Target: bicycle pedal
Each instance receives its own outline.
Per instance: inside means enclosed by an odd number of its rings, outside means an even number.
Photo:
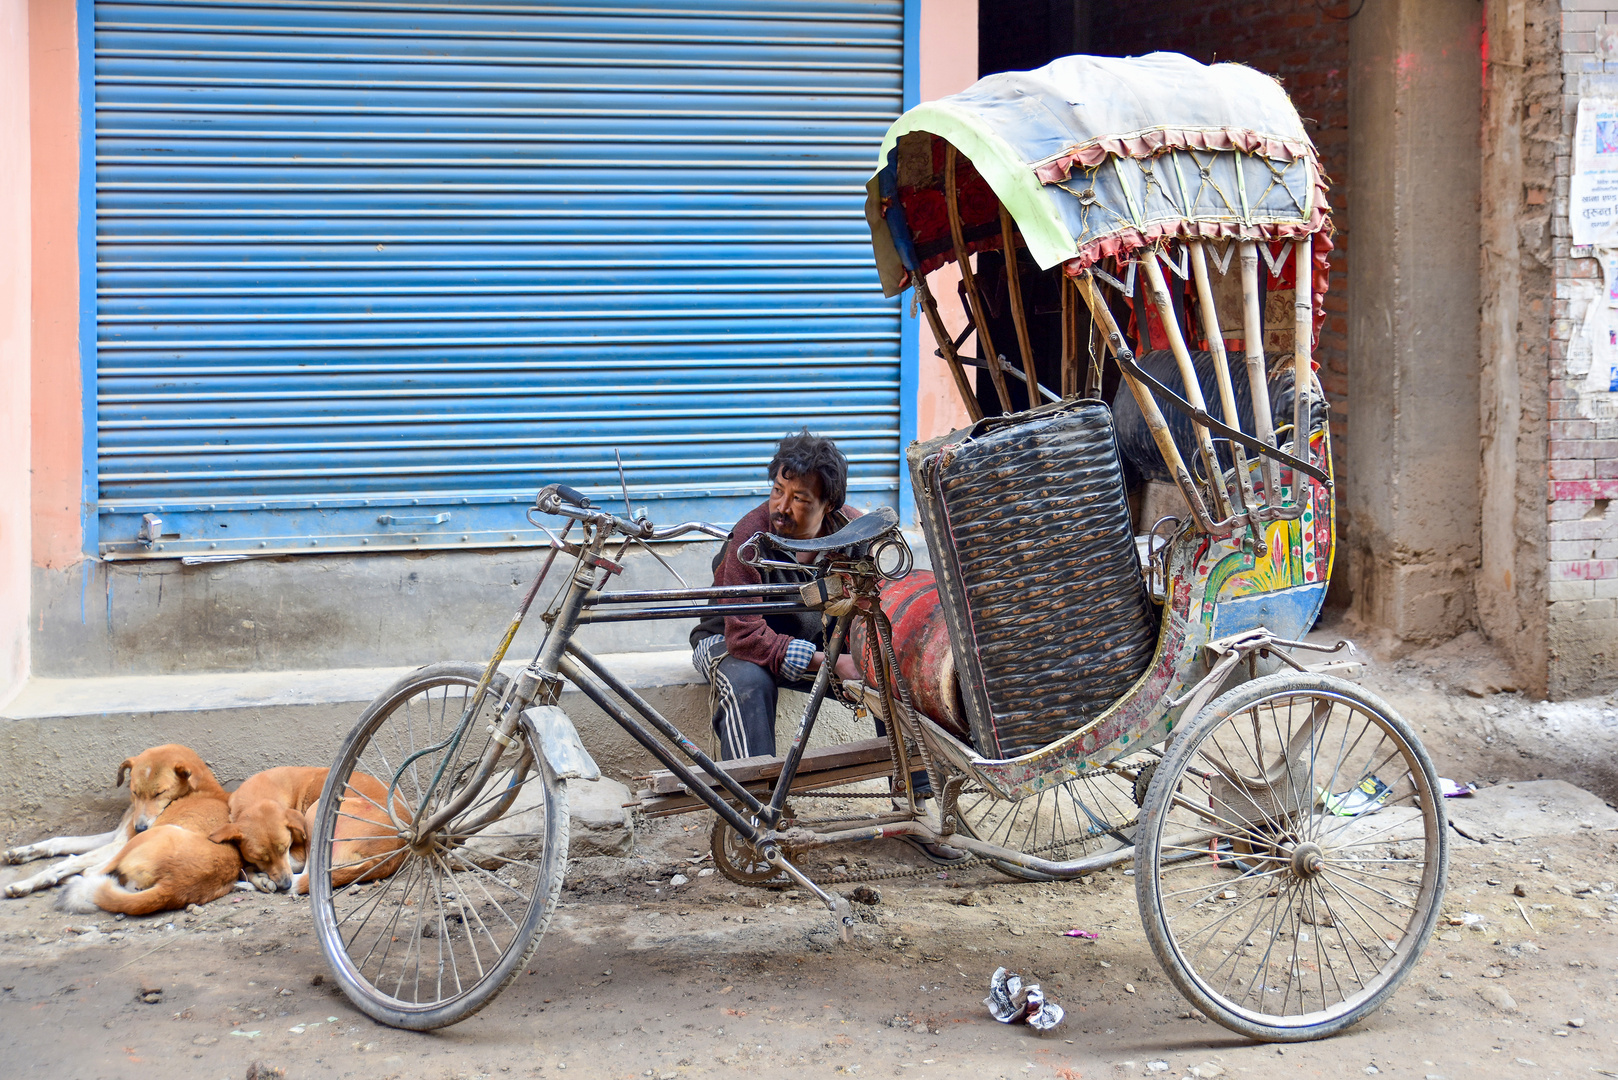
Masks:
[[[852,943],[854,938],[854,929],[856,922],[850,901],[843,897],[839,897],[835,900],[832,910],[841,941],[846,944]]]

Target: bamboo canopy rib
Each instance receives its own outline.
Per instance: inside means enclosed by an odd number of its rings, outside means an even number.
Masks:
[[[1228,359],[1215,305],[1203,241],[1189,243],[1191,265],[1206,339],[1213,358],[1225,422],[1229,427],[1240,428],[1239,415],[1228,364]],[[1257,506],[1246,455],[1240,444],[1231,443],[1236,470],[1239,496],[1246,511],[1250,512]]]
[[[1254,411],[1255,433],[1261,442],[1272,447],[1276,445],[1272,408],[1268,391],[1268,382],[1263,349],[1263,318],[1259,289],[1257,245],[1253,240],[1242,240],[1239,249],[1244,306],[1244,337],[1246,364]],[[1279,505],[1278,488],[1278,465],[1272,458],[1264,457],[1264,465],[1266,500],[1272,507]]]
[[[935,339],[948,365],[970,420],[975,423],[983,417],[982,410],[954,346],[953,340],[942,320],[935,300],[929,289],[925,275],[917,274],[915,278],[915,289]]]
[[[1102,355],[1097,346],[1101,328],[1092,319],[1086,341],[1089,363],[1087,363],[1083,393],[1086,398],[1099,397],[1102,391]],[[1064,275],[1064,289],[1072,288]]]
[[[1141,264],[1145,272],[1151,298],[1181,374],[1187,402],[1195,409],[1206,412],[1206,405],[1192,359],[1175,315],[1158,254],[1155,250],[1145,250]],[[1199,451],[1205,465],[1214,514],[1221,519],[1229,517],[1228,494],[1224,488],[1218,461],[1208,429],[1196,423]]]
[[[1075,391],[1075,372],[1077,351],[1073,333],[1073,289],[1062,274],[1060,312],[1062,343],[1060,391],[1063,398],[1071,397]]]
[[[959,209],[957,174],[958,151],[951,143],[945,149],[944,183],[949,224],[957,264],[963,280],[975,323],[980,355],[991,376],[1003,412],[1012,412],[1009,390],[988,327],[987,311],[977,287],[965,241]]]
[[[1200,493],[1181,456],[1163,415],[1147,387],[1138,381],[1125,365],[1120,362],[1119,367],[1123,379],[1140,408],[1143,417],[1164,461],[1171,469],[1178,485],[1200,527],[1212,532],[1214,527]],[[1105,333],[1109,349],[1116,358],[1128,348],[1110,310],[1098,292],[1092,274],[1086,270],[1074,282],[1092,317]]]
[[[1309,400],[1312,388],[1313,301],[1312,290],[1312,238],[1306,237],[1296,242],[1294,258],[1295,277],[1294,330],[1294,455],[1307,461],[1309,457]],[[1302,501],[1302,481],[1300,477],[1297,501]]]
[[[1002,202],[999,209],[1009,297],[1021,358],[1030,408],[1040,404],[1038,391],[1039,383],[1030,338],[1021,288],[1017,254],[1016,231],[1013,218]]]

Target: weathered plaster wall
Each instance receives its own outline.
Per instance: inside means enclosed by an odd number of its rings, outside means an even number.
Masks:
[[[32,470],[33,560],[38,567],[68,567],[82,559],[83,400],[80,371],[78,222],[79,206],[79,130],[76,22],[74,0],[29,0],[29,102],[31,133],[32,367]]]
[[[919,99],[926,102],[963,90],[978,79],[978,0],[921,0]],[[918,400],[917,404],[918,438],[923,441],[967,424],[968,416],[945,362],[934,354],[937,344],[925,319],[918,318],[920,325]],[[947,327],[957,334],[966,323],[956,291],[953,264],[932,276],[932,289]]]
[[[1482,367],[1480,372],[1481,470],[1481,563],[1475,584],[1479,626],[1511,661],[1521,686],[1538,696],[1548,688],[1547,532],[1545,514],[1548,363],[1553,300],[1551,215],[1557,146],[1562,135],[1561,16],[1555,0],[1489,0],[1485,10],[1488,36],[1482,134]]]
[[[176,560],[114,562],[86,561],[64,570],[34,570],[34,674],[54,678],[412,666],[445,659],[487,659],[544,559],[543,548],[507,551],[344,554],[287,557],[187,566]],[[591,626],[579,635],[585,647],[607,653],[685,648],[692,622],[676,620]],[[660,551],[690,583],[710,581],[715,542],[660,546]],[[626,555],[619,588],[676,588],[676,580],[642,552]],[[534,655],[543,627],[536,613],[565,578],[562,561],[508,655],[528,659]]]
[[[1366,4],[1350,23],[1350,169],[1355,206],[1354,245],[1359,266],[1371,262],[1376,272],[1354,274],[1349,282],[1348,383],[1353,403],[1348,419],[1346,531],[1353,546],[1353,604],[1359,614],[1409,640],[1443,640],[1466,628],[1473,620],[1473,577],[1479,561],[1479,158],[1481,9],[1475,0],[1388,0]]]
[[[1549,476],[1546,486],[1548,640],[1547,691],[1555,699],[1618,685],[1618,477],[1618,417],[1593,418],[1580,404],[1577,386],[1583,377],[1576,341],[1585,304],[1599,289],[1601,267],[1585,248],[1573,249],[1568,221],[1568,185],[1572,164],[1572,140],[1582,82],[1588,73],[1604,73],[1595,51],[1597,26],[1618,23],[1618,7],[1609,0],[1561,0],[1561,68],[1564,74],[1556,151],[1552,226],[1555,305],[1548,364],[1548,438]],[[1606,64],[1609,84],[1615,66]]]
[[[29,370],[30,356],[29,108],[28,0],[0,0],[0,161],[7,163],[0,171],[0,706],[11,697],[26,678],[29,660],[29,585],[31,538],[31,483],[29,469],[30,415]]]

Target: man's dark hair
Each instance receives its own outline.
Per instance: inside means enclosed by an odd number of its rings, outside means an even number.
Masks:
[[[816,436],[804,428],[799,433],[789,434],[783,438],[769,466],[768,477],[773,482],[782,472],[790,479],[804,478],[812,474],[818,477],[822,499],[834,510],[840,509],[846,503],[847,481],[847,459],[831,440]]]

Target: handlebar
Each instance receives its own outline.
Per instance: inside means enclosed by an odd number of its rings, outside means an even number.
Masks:
[[[542,506],[548,496],[556,496],[559,501],[568,503],[576,507],[588,509],[593,505],[588,498],[575,489],[567,485],[558,483],[552,483],[541,488],[535,499],[535,506]]]
[[[570,518],[600,527],[642,541],[652,540],[657,541],[674,539],[695,532],[719,539],[727,539],[730,533],[706,522],[691,521],[660,529],[644,518],[628,521],[596,508],[585,495],[565,484],[548,484],[539,490],[533,509],[542,513]]]

